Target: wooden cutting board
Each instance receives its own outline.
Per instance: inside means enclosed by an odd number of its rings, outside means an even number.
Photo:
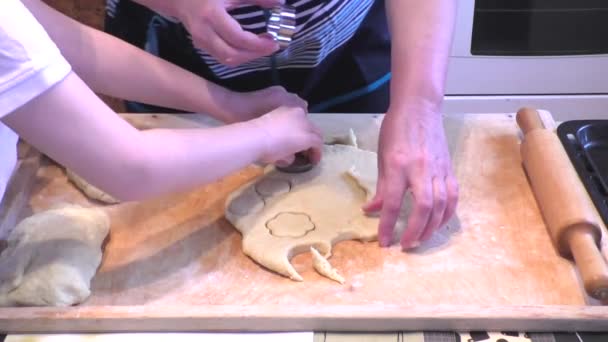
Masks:
[[[225,331],[371,330],[375,331],[418,330],[507,330],[530,331],[603,330],[608,329],[608,309],[587,297],[572,263],[558,256],[552,244],[522,167],[519,151],[520,134],[512,114],[445,116],[445,126],[460,187],[460,199],[456,217],[449,224],[449,233],[436,236],[416,252],[403,253],[398,246],[382,250],[376,243],[344,242],[335,246],[331,262],[348,280],[343,286],[320,276],[312,269],[310,255],[298,255],[291,261],[306,281],[299,283],[265,270],[242,253],[239,234],[223,217],[224,202],[228,194],[260,174],[260,169],[252,166],[210,185],[188,192],[145,201],[105,207],[112,220],[110,240],[106,247],[102,264],[92,283],[92,296],[82,305],[69,308],[0,308],[0,330],[12,332]],[[0,212],[4,237],[19,219],[60,202],[99,205],[88,200],[66,180],[63,170],[47,160],[38,165],[31,154],[22,163]],[[376,149],[381,115],[311,115],[328,135],[341,135],[354,128],[364,149]],[[211,126],[215,123],[197,115],[182,116],[125,114],[126,119],[138,128]],[[608,255],[605,244],[602,253]]]

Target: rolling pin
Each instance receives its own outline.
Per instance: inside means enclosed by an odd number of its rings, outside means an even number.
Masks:
[[[525,170],[528,176],[531,187],[552,239],[560,255],[575,262],[586,292],[592,297],[604,301],[608,300],[608,267],[600,251],[600,242],[602,235],[599,215],[556,134],[552,131],[545,128],[537,111],[529,108],[522,108],[517,112],[516,120],[524,135],[520,150]]]

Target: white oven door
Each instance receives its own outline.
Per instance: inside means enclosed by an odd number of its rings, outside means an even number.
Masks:
[[[471,94],[509,94],[518,95],[541,94],[608,94],[608,0],[459,0],[447,87],[448,94],[456,95]]]
[[[562,111],[583,110],[608,113],[608,0],[459,0],[453,45],[450,58],[446,90],[448,97],[448,111],[465,111],[469,108],[479,111],[513,109],[520,105],[535,105],[547,108],[560,106],[554,110]],[[468,106],[473,98],[475,106]],[[503,101],[496,107],[496,100]]]

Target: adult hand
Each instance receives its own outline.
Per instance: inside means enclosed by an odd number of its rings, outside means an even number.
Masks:
[[[307,102],[295,94],[287,92],[282,86],[273,86],[257,91],[247,92],[243,93],[233,92],[229,92],[221,108],[225,109],[225,113],[220,114],[224,122],[231,123],[246,121],[259,117],[276,109],[281,106],[286,107],[296,107],[307,111]]]
[[[379,145],[379,177],[375,197],[363,207],[366,212],[380,212],[380,220],[378,234],[379,243],[383,246],[389,246],[406,191],[411,190],[414,202],[413,209],[408,219],[407,227],[401,238],[401,247],[406,249],[417,247],[421,242],[430,238],[434,231],[446,223],[454,214],[458,197],[458,184],[453,172],[445,134],[441,118],[433,106],[416,104],[400,109],[402,113],[389,109],[381,126]]]
[[[272,53],[279,49],[279,45],[267,34],[258,35],[244,30],[235,19],[230,16],[227,11],[240,5],[257,5],[264,8],[270,8],[284,3],[284,0],[175,0],[175,12],[178,18],[185,26],[191,35],[195,46],[207,52],[221,63],[233,67]]]
[[[294,155],[299,152],[303,151],[307,151],[312,163],[315,164],[320,161],[323,142],[322,134],[321,130],[308,119],[306,111],[298,107],[280,107],[254,120],[257,127],[263,131],[266,138],[266,147],[261,160],[266,163],[279,163],[283,165],[291,164],[294,160]]]

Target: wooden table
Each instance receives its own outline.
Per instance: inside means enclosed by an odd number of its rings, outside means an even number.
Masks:
[[[191,331],[210,330],[233,331],[376,331],[473,330],[566,331],[607,329],[608,309],[586,296],[572,264],[558,256],[552,244],[521,165],[518,130],[512,114],[483,115],[446,116],[445,125],[461,192],[456,218],[450,224],[449,233],[434,237],[430,243],[411,253],[403,253],[397,246],[381,250],[375,243],[345,242],[335,246],[332,263],[343,271],[348,283],[342,286],[319,276],[311,269],[309,255],[297,255],[292,262],[306,281],[297,283],[262,269],[241,253],[239,234],[222,216],[225,197],[237,187],[261,174],[258,168],[250,167],[208,186],[139,203],[127,203],[105,208],[112,218],[111,239],[106,248],[102,265],[92,284],[92,296],[81,306],[70,308],[0,308],[0,330],[15,332],[100,331]],[[39,169],[32,159],[25,159],[0,213],[3,234],[22,217],[64,201],[95,206],[67,181],[61,168],[45,162]],[[381,115],[312,115],[328,135],[343,134],[352,127],[358,135],[363,148],[375,150]],[[139,128],[214,125],[200,116],[123,115]]]

